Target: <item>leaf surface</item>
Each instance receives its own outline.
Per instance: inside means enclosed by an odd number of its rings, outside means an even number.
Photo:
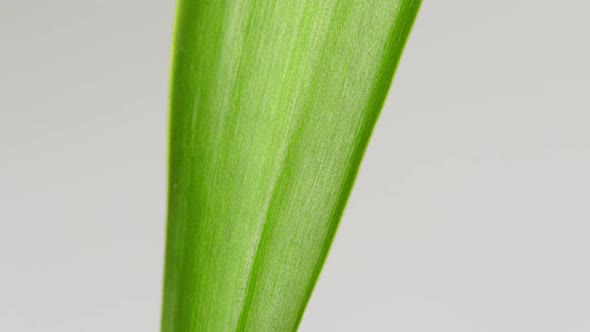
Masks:
[[[168,219],[162,326],[163,332],[240,331],[289,331],[296,330],[324,262],[343,211],[370,135],[382,107],[404,44],[420,4],[418,0],[178,0],[171,88]]]

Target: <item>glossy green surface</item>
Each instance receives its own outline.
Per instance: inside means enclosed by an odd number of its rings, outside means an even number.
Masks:
[[[384,102],[397,63],[419,6],[420,0],[301,0],[293,1],[257,0],[179,0],[174,48],[171,99],[169,167],[169,202],[162,332],[238,331],[289,331],[296,330],[324,262],[348,197],[370,135]]]

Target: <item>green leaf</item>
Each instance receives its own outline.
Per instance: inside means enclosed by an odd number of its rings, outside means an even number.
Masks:
[[[170,126],[168,223],[162,327],[163,332],[224,331],[289,331],[296,330],[326,257],[344,208],[370,135],[383,104],[404,44],[420,4],[417,0],[179,0],[173,58]]]

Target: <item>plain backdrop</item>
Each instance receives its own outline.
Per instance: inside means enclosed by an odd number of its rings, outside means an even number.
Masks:
[[[389,98],[376,129],[329,258],[301,325],[301,331],[508,332],[590,332],[590,15],[590,3],[580,0],[510,0],[488,1],[458,0],[425,0],[401,62]],[[167,108],[169,53],[174,7],[173,0],[43,0],[21,1],[0,0],[0,331],[86,332],[158,330],[164,242]]]

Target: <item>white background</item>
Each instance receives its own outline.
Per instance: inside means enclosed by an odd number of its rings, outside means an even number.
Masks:
[[[590,330],[590,95],[590,5],[585,1],[511,0],[489,1],[455,0],[443,1],[425,0],[397,73],[395,82],[373,137],[330,256],[301,325],[301,331],[506,332],[579,332]],[[169,53],[174,7],[174,1],[104,0],[0,1],[0,331],[88,331],[158,331],[164,242],[167,106]]]

